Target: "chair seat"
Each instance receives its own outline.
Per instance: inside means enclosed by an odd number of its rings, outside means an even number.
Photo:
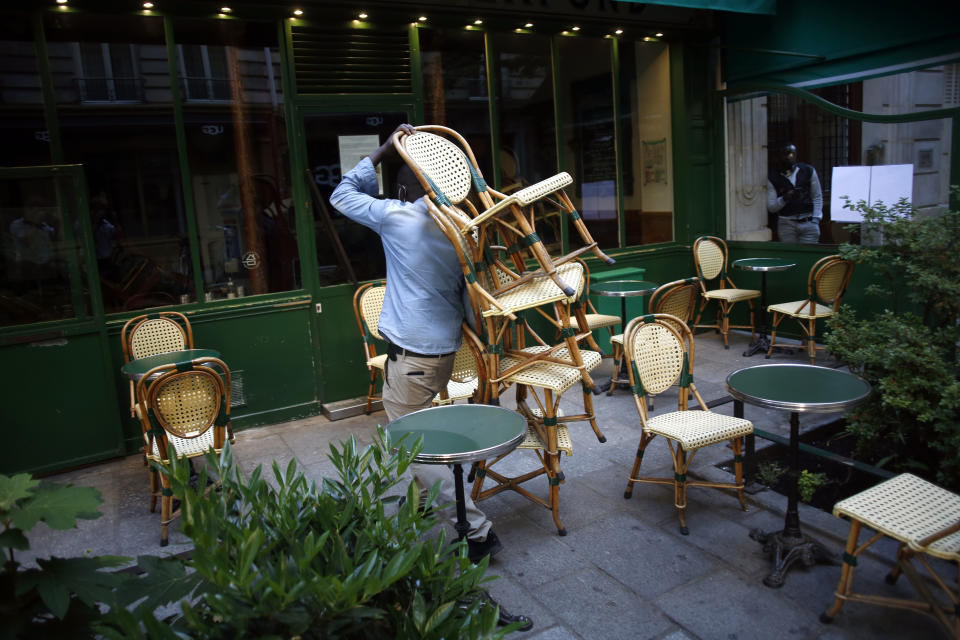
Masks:
[[[761,293],[759,290],[753,290],[730,288],[716,289],[701,293],[705,298],[721,300],[732,303],[760,297]]]
[[[518,445],[517,449],[525,449],[546,450],[546,445],[540,437],[535,428],[531,425],[527,425],[525,436],[523,441]],[[560,422],[557,426],[558,451],[565,452],[568,456],[572,456],[572,443],[567,425]]]
[[[588,329],[592,330],[619,325],[622,319],[618,316],[594,313],[587,313],[585,316],[587,323]],[[571,325],[579,330],[580,328],[576,318],[571,316]]]
[[[910,545],[914,549],[942,559],[960,561],[960,531],[935,541],[927,548],[916,548],[917,542],[956,523],[960,518],[960,496],[909,473],[904,473],[839,502],[834,506],[833,515],[846,516],[859,521],[880,533]]]
[[[564,300],[567,296],[548,275],[541,275],[533,278],[529,281],[495,297],[497,304],[503,307],[503,311],[493,308],[483,311],[484,316],[506,315],[552,302]],[[561,280],[576,291],[581,289],[584,277],[582,266],[574,261],[557,267],[557,274]]]
[[[550,362],[537,362],[506,378],[507,382],[546,388],[561,394],[575,384],[583,381],[580,371],[572,366],[566,366]],[[594,370],[602,362],[602,355],[596,351],[581,350],[580,354],[587,372]],[[515,356],[505,355],[500,360],[500,371],[502,372],[522,362],[521,358]],[[555,357],[569,362],[574,365],[565,346],[555,352]],[[523,349],[520,351],[533,355],[547,351],[548,347],[538,346]]]
[[[193,438],[182,438],[168,432],[167,434],[168,442],[173,445],[180,457],[196,457],[205,453],[214,446],[214,428],[209,428],[204,433],[197,437]],[[153,460],[162,461],[156,439],[153,439],[151,453],[147,454],[147,458]]]
[[[689,451],[705,446],[753,433],[753,425],[749,420],[738,418],[703,410],[689,410],[687,411],[676,411],[655,416],[647,422],[646,431],[677,441],[684,450]]]
[[[368,360],[366,364],[368,368],[375,368],[381,370],[385,369],[385,363],[387,358],[387,354],[380,354]]]
[[[621,345],[623,344],[623,334],[617,334],[613,336],[612,336],[610,340],[612,344],[613,343]]]
[[[468,381],[457,381],[451,380],[448,382],[447,389],[448,399],[441,399],[440,393],[436,395],[433,401],[434,404],[449,404],[456,400],[473,397],[474,393],[478,387],[479,381],[478,377]]]
[[[528,205],[547,195],[567,186],[573,183],[572,177],[566,172],[560,173],[517,191],[512,194],[521,205]]]
[[[789,316],[799,318],[820,318],[832,316],[834,314],[834,310],[832,306],[828,306],[817,303],[815,305],[815,313],[811,316],[810,310],[810,305],[807,300],[801,300],[793,302],[781,303],[768,306],[768,311],[780,313]]]

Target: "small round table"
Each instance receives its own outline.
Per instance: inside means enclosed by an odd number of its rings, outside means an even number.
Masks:
[[[469,529],[466,513],[462,463],[484,460],[504,454],[514,449],[523,441],[526,431],[526,422],[521,414],[501,407],[477,404],[435,406],[407,414],[388,423],[386,429],[394,443],[404,436],[408,436],[402,444],[408,448],[422,435],[423,443],[421,451],[414,457],[414,462],[422,464],[452,464],[454,473],[457,521],[455,527],[459,540],[465,539]],[[501,622],[525,621],[524,631],[533,626],[527,617],[510,615],[500,606]],[[484,598],[498,606],[490,595],[484,591]]]
[[[797,264],[786,259],[764,257],[766,258],[745,258],[736,260],[732,263],[735,268],[747,271],[760,272],[761,276],[761,309],[760,328],[758,338],[750,344],[747,350],[742,354],[745,358],[760,352],[766,352],[769,348],[769,339],[767,335],[767,291],[766,276],[768,272],[784,271],[793,267]]]
[[[647,296],[653,293],[659,285],[654,282],[642,280],[613,280],[590,285],[590,292],[605,297],[619,297],[621,301],[621,332],[625,332],[627,323],[626,298]],[[608,396],[617,384],[629,384],[629,379],[623,371],[626,359],[622,358],[609,384]]]
[[[731,373],[726,380],[727,388],[735,400],[735,415],[742,416],[743,402],[763,407],[790,411],[789,468],[787,473],[790,487],[783,531],[767,533],[757,529],[750,532],[751,537],[764,545],[764,550],[772,554],[775,569],[762,581],[769,587],[782,587],[788,569],[798,560],[806,566],[812,566],[818,561],[832,562],[832,556],[817,542],[801,533],[798,508],[799,494],[797,482],[799,475],[799,413],[829,413],[845,411],[863,402],[871,393],[871,385],[860,377],[850,373],[825,367],[793,363],[787,364],[767,364],[744,368]]]
[[[133,381],[137,381],[155,367],[180,363],[203,358],[220,358],[220,352],[212,349],[189,349],[185,350],[168,352],[136,359],[122,365],[121,370],[122,374]]]

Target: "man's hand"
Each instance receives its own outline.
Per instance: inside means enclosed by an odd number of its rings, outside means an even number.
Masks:
[[[400,125],[388,136],[386,140],[379,148],[369,155],[372,164],[375,166],[385,159],[393,156],[397,154],[396,150],[393,145],[392,138],[398,132],[402,132],[411,135],[416,132],[415,128],[407,122]]]

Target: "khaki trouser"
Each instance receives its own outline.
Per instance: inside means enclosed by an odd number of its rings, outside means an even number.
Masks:
[[[385,364],[382,402],[390,421],[412,412],[430,407],[433,399],[447,384],[452,372],[455,354],[439,358],[425,358],[397,355],[395,360],[388,359]],[[410,467],[422,495],[436,483],[440,481],[440,490],[436,504],[455,506],[455,493],[452,469],[445,465],[415,464]],[[491,524],[483,512],[478,509],[469,495],[469,488],[465,488],[465,499],[466,513],[469,524],[468,539],[480,541],[485,540]],[[451,525],[456,523],[455,511],[450,519]]]

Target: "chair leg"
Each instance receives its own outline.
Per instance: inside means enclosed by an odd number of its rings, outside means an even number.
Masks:
[[[632,495],[633,486],[638,476],[645,450],[649,442],[656,436],[643,433],[639,442],[633,467],[624,494],[624,499],[630,499]]]
[[[160,495],[159,480],[159,473],[156,469],[150,468],[148,471],[149,474],[151,498],[150,503],[150,512],[153,513],[156,511],[156,506],[158,495]]]
[[[815,319],[812,319],[809,323],[807,339],[808,353],[811,365],[815,364],[816,355],[815,338]]]
[[[583,399],[585,412],[588,417],[589,423],[599,442],[604,444],[606,441],[606,437],[599,428],[596,419],[592,396],[593,391],[584,384],[583,395]]]
[[[731,445],[734,455],[734,460],[735,480],[737,487],[737,494],[742,510],[747,511],[748,509],[745,497],[743,478],[742,445],[742,438],[739,437],[731,439]]]
[[[678,510],[678,516],[680,524],[680,531],[682,535],[689,535],[689,530],[685,521],[686,498],[687,485],[686,480],[687,467],[688,465],[685,450],[678,444],[674,456],[674,460],[675,476],[674,480],[675,490],[675,505]]]
[[[557,528],[559,536],[565,536],[567,532],[559,516],[559,485],[564,479],[560,467],[560,453],[558,447],[558,436],[556,403],[554,402],[553,393],[550,389],[543,388],[544,399],[543,404],[545,433],[547,437],[546,446],[544,453],[549,486],[550,504],[553,519]]]
[[[377,369],[373,368],[370,368],[370,379],[368,389],[367,401],[365,409],[365,414],[368,415],[372,412],[372,403],[376,396],[375,393],[376,387]]]
[[[721,318],[720,318],[722,326],[721,331],[723,338],[724,348],[729,349],[728,335],[729,329],[729,318],[730,308],[725,304],[721,304]]]
[[[820,616],[820,621],[824,623],[830,623],[837,614],[845,602],[851,588],[854,566],[845,558],[855,558],[856,547],[861,525],[860,521],[852,520],[845,548],[844,560],[841,571],[841,575],[835,595],[834,603]]]
[[[776,342],[776,335],[777,327],[785,316],[774,310],[771,322],[771,328],[770,343],[765,358],[769,359],[772,355]]]
[[[170,485],[169,479],[165,474],[161,474],[162,493],[161,498],[161,535],[160,546],[168,546],[168,532],[169,524],[172,519],[173,494]]]

